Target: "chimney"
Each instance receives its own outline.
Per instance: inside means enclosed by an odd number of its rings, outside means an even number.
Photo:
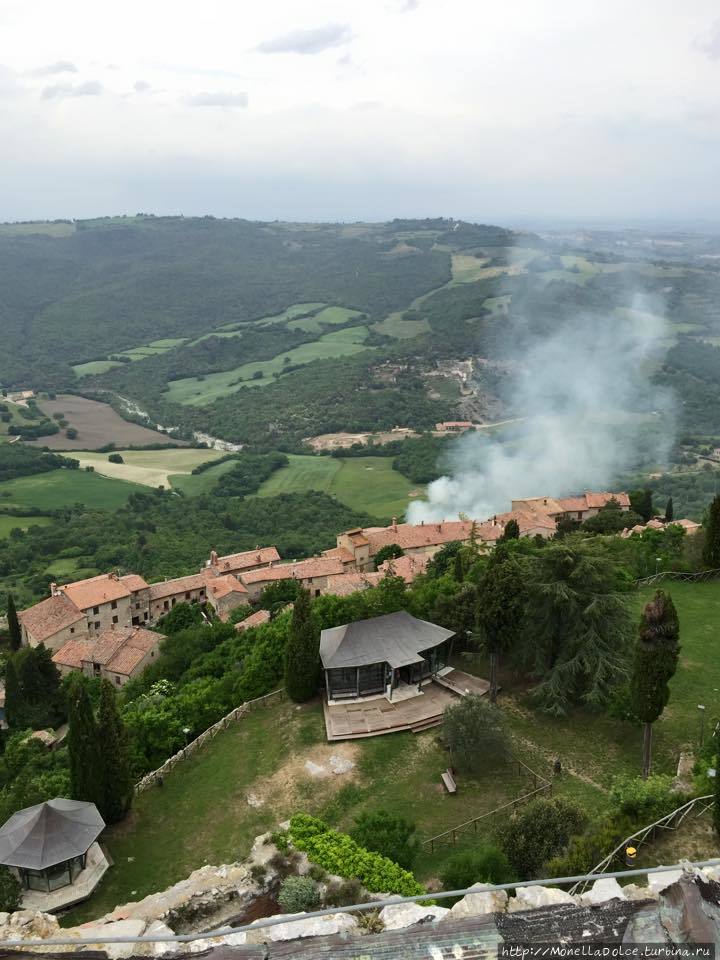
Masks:
[[[209,566],[213,566],[217,565],[218,561],[218,555],[216,551],[212,548],[210,555]]]
[[[421,526],[424,526],[424,520],[421,520]]]
[[[397,517],[393,517],[392,520],[392,529],[397,532]]]
[[[58,587],[57,583],[54,582],[50,584],[50,595],[51,597],[56,596],[59,594]]]

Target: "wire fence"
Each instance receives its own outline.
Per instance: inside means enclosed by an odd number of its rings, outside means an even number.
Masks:
[[[511,813],[519,806],[535,798],[552,791],[552,782],[536,772],[523,762],[518,759],[511,762],[517,765],[519,774],[525,771],[532,779],[533,789],[485,813],[464,822],[423,841],[423,845],[431,853],[435,853],[435,848],[445,845],[456,845],[459,838],[467,834],[477,835],[478,826],[501,812]]]
[[[696,573],[692,573],[677,571],[661,571],[648,577],[638,579],[634,581],[637,586],[649,586],[666,581],[664,580],[687,582],[707,582],[720,577],[720,569],[714,569]]]
[[[134,789],[136,794],[140,793],[153,786],[160,786],[165,776],[173,770],[177,764],[185,760],[204,745],[211,740],[220,732],[249,714],[253,710],[263,706],[269,706],[273,703],[283,701],[285,694],[284,688],[250,701],[245,702],[231,711],[172,756],[167,759],[159,768],[147,774],[136,784]]]
[[[714,794],[694,798],[653,823],[641,828],[620,842],[592,871],[593,875],[604,874],[615,861],[625,863],[626,849],[633,846],[636,850],[642,846],[651,843],[658,833],[664,830],[676,830],[688,816],[699,817],[712,807],[714,802]],[[571,893],[583,893],[587,887],[588,881],[584,879],[571,888]]]

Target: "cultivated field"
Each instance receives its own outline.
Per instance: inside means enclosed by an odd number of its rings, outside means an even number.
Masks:
[[[398,472],[392,469],[392,458],[382,457],[351,458],[345,459],[323,456],[309,456],[289,455],[290,465],[276,472],[263,484],[258,492],[258,496],[272,496],[280,493],[301,492],[317,490],[330,494],[357,511],[365,512],[379,518],[402,517],[413,495],[422,496],[425,488],[413,484]]]
[[[96,508],[114,510],[124,505],[131,493],[139,491],[139,486],[127,482],[108,478],[81,470],[58,469],[46,473],[0,482],[0,504],[25,509],[33,507],[45,510],[53,510],[83,502],[90,509]]]
[[[18,528],[25,531],[32,526],[45,526],[52,522],[52,518],[40,516],[14,516],[0,515],[0,538],[4,538],[8,536],[12,530]]]
[[[166,338],[126,350],[116,351],[112,356],[121,356],[129,358],[132,362],[163,353],[186,342],[186,338]],[[107,358],[74,365],[73,370],[78,377],[90,375],[99,375],[110,369],[124,365],[119,361]]]
[[[223,455],[220,451],[205,449],[183,448],[162,450],[118,450],[124,462],[120,464],[110,462],[108,453],[89,452],[85,451],[75,454],[82,467],[92,466],[96,472],[104,476],[152,487],[162,486],[167,487],[174,486],[174,475],[189,475],[196,466],[217,459]]]
[[[113,442],[118,448],[125,446],[142,446],[152,444],[169,442],[167,436],[142,426],[126,421],[107,404],[82,397],[70,395],[58,395],[56,399],[39,401],[39,406],[49,417],[56,413],[63,413],[70,426],[74,427],[78,432],[77,438],[73,440],[68,439],[63,431],[55,435],[31,441],[30,446],[47,447],[53,450],[93,450]]]
[[[328,333],[318,339],[277,355],[270,360],[247,363],[228,371],[206,375],[203,379],[185,378],[169,382],[169,390],[164,395],[168,401],[200,406],[208,404],[218,398],[235,392],[241,387],[262,387],[275,380],[274,374],[281,376],[286,367],[309,363],[315,360],[333,358],[349,355],[368,349],[363,343],[369,333],[367,327],[359,326]],[[252,379],[256,373],[262,373],[262,378]]]

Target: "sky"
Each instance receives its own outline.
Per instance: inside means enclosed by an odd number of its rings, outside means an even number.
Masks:
[[[519,217],[720,220],[720,8],[715,0],[512,0],[499,4],[467,0],[0,0],[0,220],[91,216],[143,212],[298,220],[381,220],[396,217],[446,216],[506,223]]]

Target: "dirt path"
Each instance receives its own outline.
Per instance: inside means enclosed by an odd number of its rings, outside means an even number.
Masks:
[[[609,793],[607,788],[576,768],[568,762],[565,756],[559,756],[563,767],[563,771],[605,794]],[[551,767],[558,755],[529,738],[521,735],[514,734],[515,738],[529,748],[541,754]],[[525,720],[532,720],[534,716],[511,698],[502,698],[502,708],[507,712]]]

